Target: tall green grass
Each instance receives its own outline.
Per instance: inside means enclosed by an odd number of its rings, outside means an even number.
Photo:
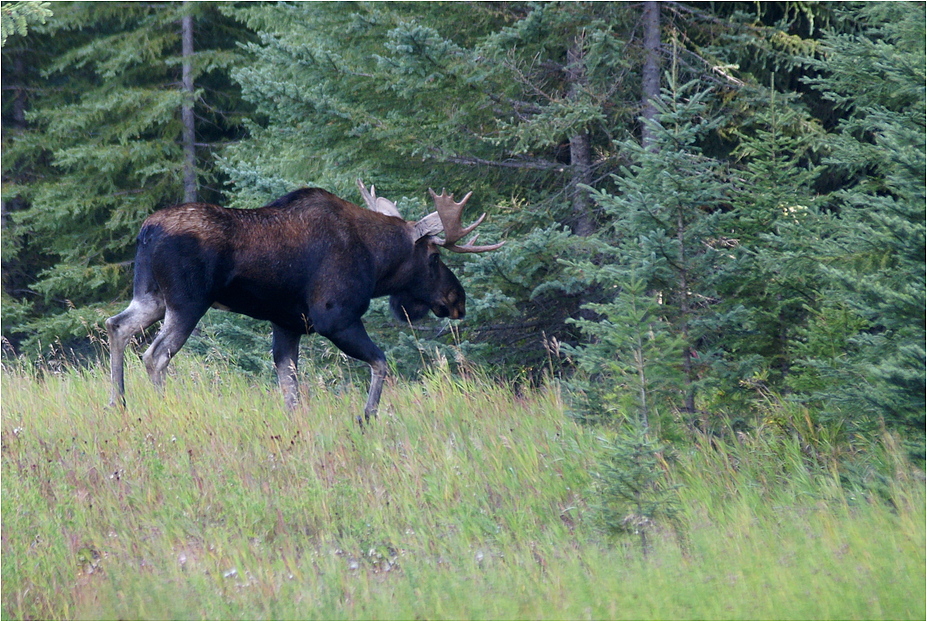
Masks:
[[[658,529],[652,552],[644,558],[632,539],[614,540],[599,530],[591,477],[601,450],[595,433],[566,418],[560,394],[552,387],[523,393],[476,374],[453,376],[439,368],[417,383],[393,382],[385,390],[379,421],[361,431],[353,420],[363,407],[364,391],[322,373],[304,373],[308,391],[298,412],[286,413],[276,388],[182,357],[163,397],[153,391],[136,361],[128,370],[129,409],[107,410],[107,376],[101,369],[38,374],[15,365],[2,373],[2,614],[5,619],[413,619],[746,619],[924,619],[925,521],[923,480],[899,459],[889,482],[889,500],[841,485],[838,473],[786,437],[755,435],[740,441],[692,443],[666,459],[667,476],[678,488],[685,535]],[[896,455],[889,443],[883,445],[885,461]]]

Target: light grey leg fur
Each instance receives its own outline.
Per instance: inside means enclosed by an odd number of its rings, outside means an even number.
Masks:
[[[371,378],[368,396],[364,411],[364,415],[365,421],[369,421],[371,417],[376,417],[384,380],[387,374],[388,366],[385,360],[377,360],[370,364],[371,370]]]
[[[111,395],[110,406],[124,405],[124,357],[125,349],[132,336],[142,331],[164,317],[165,311],[163,303],[154,297],[135,298],[124,311],[106,320],[106,325],[109,341],[111,360]]]
[[[300,334],[289,331],[273,324],[273,357],[279,385],[284,395],[285,407],[290,410],[294,409],[298,403],[298,383],[297,374]]]

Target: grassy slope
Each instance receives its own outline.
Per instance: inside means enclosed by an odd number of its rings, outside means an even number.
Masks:
[[[316,388],[298,414],[283,413],[277,392],[234,375],[198,369],[186,358],[162,399],[149,388],[137,366],[129,370],[130,411],[105,410],[106,379],[100,370],[35,379],[16,370],[4,370],[2,384],[2,608],[3,618],[251,619],[684,618],[924,619],[924,486],[900,473],[894,484],[899,510],[850,498],[826,476],[807,472],[786,446],[778,456],[736,447],[681,452],[670,473],[680,489],[688,529],[686,554],[669,534],[657,539],[654,555],[642,561],[634,542],[607,540],[593,528],[589,474],[600,448],[593,433],[568,421],[555,391],[540,391],[520,398],[490,381],[451,379],[440,372],[420,383],[388,386],[380,420],[363,434],[352,423],[364,400],[361,392]]]

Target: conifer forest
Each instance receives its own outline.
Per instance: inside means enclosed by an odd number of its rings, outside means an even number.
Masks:
[[[2,2],[3,618],[152,617],[686,618],[923,616],[923,594],[880,595],[882,610],[836,597],[830,609],[679,609],[617,609],[590,590],[548,593],[551,611],[518,599],[516,566],[551,573],[557,556],[580,577],[617,536],[646,561],[674,542],[683,565],[701,558],[697,525],[737,523],[736,512],[713,515],[720,498],[808,483],[786,504],[761,496],[766,507],[848,508],[838,532],[880,508],[878,534],[921,531],[913,558],[923,587],[923,529],[909,529],[909,509],[922,506],[925,456],[925,227],[927,155],[925,2],[12,2]],[[466,290],[466,318],[399,321],[384,298],[374,299],[363,322],[390,362],[383,409],[366,434],[350,426],[368,382],[368,370],[317,335],[301,341],[304,394],[297,417],[287,415],[276,384],[269,323],[215,309],[208,311],[174,362],[163,403],[151,392],[138,358],[157,333],[157,323],[129,347],[127,376],[146,412],[104,415],[110,363],[105,320],[125,309],[132,296],[136,236],[146,216],[177,203],[202,202],[240,209],[259,208],[301,187],[321,188],[362,207],[359,178],[413,222],[433,210],[429,189],[470,197],[464,224],[486,212],[478,244],[505,243],[493,252],[441,254]],[[395,449],[398,462],[417,438],[440,461],[472,442],[471,485],[482,510],[467,513],[428,461],[405,470],[410,497],[378,515],[362,481],[328,479],[332,463],[388,481],[399,473],[364,461]],[[214,608],[146,609],[148,587],[112,584],[112,601],[99,596],[119,567],[161,556],[211,577],[189,604],[218,589]],[[314,473],[317,517],[295,503],[306,491],[281,478],[274,515],[263,516],[272,473],[260,484],[240,452],[287,437],[294,448],[320,412],[327,421],[294,473]],[[83,513],[82,499],[114,495],[112,522],[90,528],[45,526],[18,504],[73,497],[48,487],[73,478],[78,492],[65,524]],[[195,404],[241,389],[236,426],[283,425],[275,434],[228,428],[228,445],[206,424],[197,442],[158,426],[197,408],[221,418],[224,406]],[[171,513],[173,499],[193,499],[175,517],[140,540],[163,548],[119,553],[113,525],[146,503],[130,492],[162,486],[150,516]],[[467,602],[428,601],[429,582],[412,584],[417,563],[433,568],[436,594],[468,573],[485,578],[485,611]],[[341,591],[313,593],[314,613],[269,607],[290,583],[328,572],[347,578]],[[518,490],[554,490],[551,524],[530,522],[548,510],[504,510]],[[193,466],[198,452],[209,452],[235,476],[212,482]],[[120,442],[149,481],[132,489],[131,468],[106,463]],[[42,568],[28,556],[60,541],[61,561]],[[106,433],[81,425],[112,423],[113,444],[82,453]],[[275,597],[250,601],[231,581],[264,588]],[[29,446],[30,418],[38,412],[46,435]],[[61,473],[39,477],[33,450]],[[512,480],[519,459],[539,480]],[[505,591],[487,574],[494,567],[514,582]],[[366,598],[350,579],[367,568]],[[561,534],[578,545],[546,544],[545,534]],[[95,488],[79,475],[113,472]],[[787,524],[769,509],[769,534]],[[153,586],[169,595],[178,577]],[[245,580],[244,564],[267,570]],[[585,523],[599,536],[578,539]]]

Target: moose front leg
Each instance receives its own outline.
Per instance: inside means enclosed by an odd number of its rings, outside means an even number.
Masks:
[[[371,371],[371,378],[369,391],[367,401],[365,405],[364,416],[365,421],[369,421],[370,417],[376,417],[382,390],[383,383],[387,374],[387,363],[384,355],[382,359],[370,363]]]
[[[371,369],[371,378],[369,392],[364,411],[364,418],[357,417],[357,421],[362,425],[373,417],[376,417],[384,380],[387,374],[388,368],[385,355],[382,351],[369,337],[361,321],[358,320],[346,328],[332,332],[318,332],[328,339],[345,354],[367,363]]]
[[[279,385],[284,395],[284,400],[286,408],[291,410],[295,408],[298,402],[298,387],[297,370],[299,349],[300,333],[293,332],[273,324],[273,357]]]

